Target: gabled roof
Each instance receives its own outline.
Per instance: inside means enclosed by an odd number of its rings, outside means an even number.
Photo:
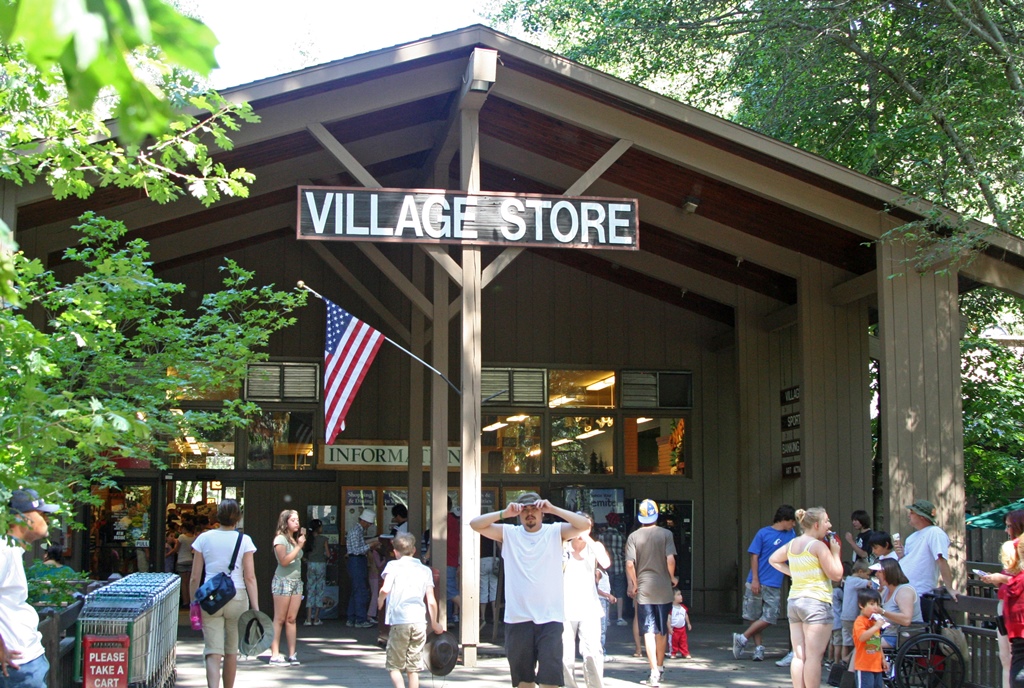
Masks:
[[[875,249],[870,242],[901,223],[920,218],[927,205],[908,202],[898,189],[686,105],[576,63],[480,25],[266,79],[222,91],[229,99],[251,102],[263,121],[234,135],[235,149],[218,157],[230,166],[242,166],[258,174],[250,199],[222,202],[207,210],[187,201],[138,212],[144,202],[137,191],[102,190],[86,201],[56,201],[27,193],[19,194],[18,229],[63,225],[87,208],[126,218],[135,234],[151,240],[158,264],[178,264],[247,242],[275,238],[294,229],[296,184],[358,185],[355,178],[324,148],[324,128],[384,187],[416,188],[458,185],[457,155],[447,167],[448,183],[433,183],[435,164],[451,159],[466,62],[476,47],[496,50],[499,61],[497,76],[480,113],[482,189],[561,194],[592,168],[608,166],[581,195],[638,198],[641,218],[640,253],[532,251],[731,325],[738,287],[769,296],[784,305],[795,303],[801,259],[805,256],[842,269],[853,279],[876,270]],[[989,252],[960,273],[962,290],[982,281],[1024,295],[1024,241],[995,232]]]

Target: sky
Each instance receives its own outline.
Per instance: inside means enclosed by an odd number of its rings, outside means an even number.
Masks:
[[[488,0],[285,0],[193,0],[186,2],[215,33],[221,43],[216,53],[220,68],[212,74],[214,88],[224,88],[299,69],[308,66],[380,49],[485,21],[479,14]]]

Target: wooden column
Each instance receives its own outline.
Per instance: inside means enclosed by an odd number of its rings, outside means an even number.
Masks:
[[[481,507],[481,390],[481,370],[482,360],[480,336],[481,330],[481,256],[479,247],[464,246],[462,260],[463,275],[461,317],[462,321],[461,398],[461,504],[462,510],[461,565],[461,637],[465,667],[476,666],[476,653],[479,636],[479,537],[469,526],[470,519],[479,514]],[[469,193],[479,192],[480,188],[479,165],[479,110],[475,108],[462,109],[460,161],[462,189]]]
[[[414,534],[423,532],[423,454],[422,450],[424,439],[424,367],[414,360],[410,365],[409,434],[408,501],[409,516],[408,531]],[[420,358],[425,358],[425,316],[416,308],[412,308],[410,330],[410,351]],[[421,293],[425,290],[425,268],[426,256],[414,245],[412,253],[412,282]]]
[[[962,582],[965,535],[964,508],[965,501],[961,383],[960,376],[960,321],[957,301],[958,289],[956,272],[940,275],[932,271],[920,273],[905,260],[912,258],[915,246],[894,242],[882,242],[877,248],[879,317],[881,348],[880,374],[882,395],[881,420],[881,452],[887,479],[883,481],[889,509],[888,532],[900,532],[904,539],[911,533],[906,507],[917,499],[928,499],[937,507],[937,525],[944,528],[951,538],[950,562],[956,580]]]
[[[802,413],[799,434],[801,441],[801,498],[798,508],[826,506],[835,529],[841,533],[849,529],[849,515],[856,509],[872,510],[871,473],[872,450],[869,408],[870,403],[867,305],[862,300],[836,306],[832,301],[832,288],[851,279],[849,273],[814,259],[802,256],[798,292],[798,308],[801,399],[793,408]]]
[[[431,567],[440,571],[440,582],[436,590],[442,625],[446,625],[446,603],[447,506],[448,474],[447,465],[448,439],[449,387],[440,376],[433,375],[431,389],[431,455],[430,468],[431,502],[430,524],[431,532]],[[435,264],[433,268],[433,312],[432,365],[447,377],[449,352],[448,299],[449,283],[447,274]]]

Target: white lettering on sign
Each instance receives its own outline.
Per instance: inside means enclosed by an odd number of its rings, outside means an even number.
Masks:
[[[470,194],[450,192],[339,188],[335,187],[299,187],[298,237],[309,239],[335,239],[486,244],[512,244],[638,250],[638,213],[636,200],[486,193]]]
[[[92,663],[102,663],[125,662],[127,661],[126,651],[122,650],[113,651],[109,650],[90,650],[88,654],[88,661]]]

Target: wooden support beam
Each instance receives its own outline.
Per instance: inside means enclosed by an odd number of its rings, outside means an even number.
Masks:
[[[337,275],[385,321],[402,340],[403,345],[408,346],[411,340],[411,333],[358,279],[320,242],[300,242],[301,245],[307,246],[323,260],[333,272]]]
[[[336,138],[319,122],[308,123],[306,128],[310,133],[327,151],[333,155],[344,168],[364,186],[371,188],[380,188],[380,184]]]
[[[485,287],[495,278],[522,253],[524,249],[520,247],[505,248],[505,250],[483,270],[481,280],[481,288]]]
[[[434,260],[435,264],[442,268],[449,277],[453,281],[461,288],[462,284],[462,271],[461,267],[451,256],[446,249],[440,246],[433,245],[419,244],[419,247]]]
[[[774,332],[797,324],[798,320],[798,304],[794,305],[788,306],[765,315],[762,319],[762,328],[768,332]]]
[[[631,140],[620,139],[575,182],[563,194],[567,196],[577,196],[583,193],[634,144]]]
[[[835,286],[831,291],[831,303],[835,306],[843,306],[868,297],[877,295],[878,285],[877,271],[871,271]]]
[[[392,281],[422,314],[428,317],[432,317],[433,307],[429,300],[372,242],[355,242],[357,247]]]

